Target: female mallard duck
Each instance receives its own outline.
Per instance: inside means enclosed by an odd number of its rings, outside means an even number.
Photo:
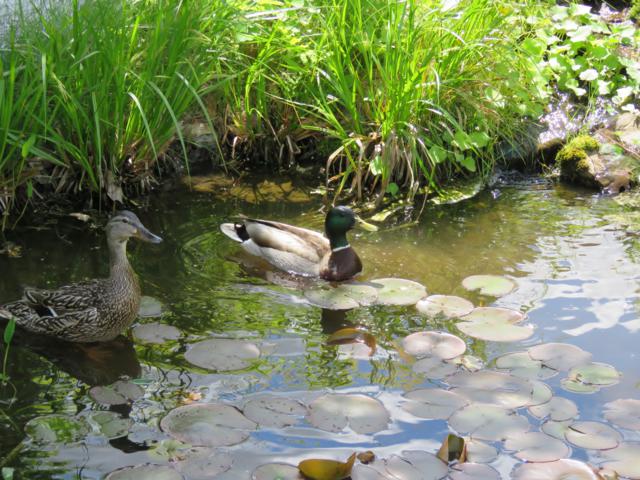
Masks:
[[[325,237],[315,231],[282,223],[264,220],[243,218],[240,222],[221,224],[221,231],[233,240],[241,243],[242,247],[251,254],[261,257],[279,269],[295,274],[318,277],[330,281],[341,281],[349,279],[362,271],[362,262],[348,242],[346,235],[357,223],[369,231],[377,228],[363,221],[348,207],[339,206],[330,209],[325,218]]]
[[[74,342],[95,342],[112,340],[129,326],[137,316],[141,297],[141,293],[137,277],[128,260],[126,250],[127,241],[132,237],[151,243],[159,243],[163,240],[145,228],[136,215],[128,211],[120,211],[107,222],[106,231],[110,256],[110,274],[108,278],[91,280],[66,286],[52,290],[26,289],[23,299],[0,307],[0,318],[14,318],[18,326],[34,333],[47,335]]]

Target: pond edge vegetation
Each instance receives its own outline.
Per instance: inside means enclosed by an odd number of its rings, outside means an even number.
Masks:
[[[21,0],[7,22],[5,35],[0,40],[0,209],[5,227],[11,212],[61,194],[95,208],[152,190],[159,177],[181,164],[188,174],[192,138],[208,137],[212,162],[225,169],[287,168],[310,163],[323,172],[336,197],[361,201],[372,198],[378,208],[384,200],[438,194],[447,182],[488,177],[496,164],[521,151],[536,121],[557,92],[567,92],[589,109],[599,96],[609,98],[611,108],[632,110],[640,79],[639,63],[625,49],[636,53],[638,34],[631,22],[606,22],[584,5],[557,6],[554,2],[511,2],[500,4],[486,0],[466,0],[461,2],[372,0],[192,1],[103,0],[67,5],[49,0],[40,8]],[[193,125],[203,126],[195,136]]]

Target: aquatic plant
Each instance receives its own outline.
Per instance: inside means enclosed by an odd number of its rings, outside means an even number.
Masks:
[[[12,317],[7,323],[5,327],[3,337],[4,345],[4,349],[2,367],[2,373],[0,376],[0,380],[2,384],[6,384],[9,380],[9,376],[7,372],[7,365],[9,352],[15,331],[16,325],[16,320]]]

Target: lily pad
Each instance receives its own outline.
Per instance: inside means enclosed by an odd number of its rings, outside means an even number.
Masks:
[[[448,470],[448,466],[434,455],[428,452],[415,450],[401,452],[402,456],[392,455],[386,461],[386,469],[389,474],[400,480],[439,480],[447,476]]]
[[[175,463],[175,468],[190,480],[209,480],[213,479],[218,475],[227,471],[232,467],[233,459],[228,453],[220,452],[207,448],[197,447],[190,449],[183,458]]]
[[[472,291],[477,290],[483,295],[498,297],[508,294],[515,289],[516,285],[513,281],[505,277],[496,275],[475,275],[467,277],[463,280],[462,284],[465,289]]]
[[[449,476],[449,480],[501,480],[500,473],[490,466],[478,463],[471,463],[467,462],[454,465]]]
[[[145,318],[158,317],[162,315],[163,310],[161,302],[155,298],[150,296],[143,296],[142,295],[138,312],[138,316]]]
[[[109,439],[113,439],[127,435],[132,424],[132,420],[129,418],[124,418],[118,413],[110,411],[91,411],[84,417],[90,425],[102,435]]]
[[[571,400],[561,397],[553,397],[549,402],[539,405],[529,407],[529,412],[534,416],[540,419],[548,418],[549,420],[556,421],[563,421],[572,419],[577,417],[579,412],[576,404]]]
[[[549,388],[541,392],[539,386],[536,382],[500,372],[486,370],[477,372],[459,372],[447,378],[446,382],[453,387],[452,391],[473,402],[500,406],[504,408],[516,408],[543,403],[551,398],[552,394]]]
[[[242,442],[249,437],[249,431],[257,427],[256,423],[246,418],[243,414],[233,407],[228,405],[212,403],[213,404],[194,404],[182,406],[172,410],[161,420],[160,425],[162,430],[180,441],[196,446],[214,447],[232,445]]]
[[[411,401],[402,404],[402,408],[415,416],[422,418],[446,420],[456,411],[468,404],[468,400],[454,392],[435,388],[423,388],[406,393],[404,397]]]
[[[381,402],[371,397],[360,394],[328,394],[314,400],[309,406],[308,421],[316,427],[326,431],[339,432],[348,426],[357,433],[370,434],[386,429],[390,419],[390,415]]]
[[[541,430],[548,435],[553,437],[564,441],[566,431],[574,422],[573,418],[572,420],[560,421],[555,421],[549,420],[545,422],[541,425]]]
[[[269,464],[265,464],[258,467],[252,472],[251,480],[303,480],[298,468],[295,466],[283,463],[271,463]]]
[[[494,441],[499,441],[516,436],[521,435],[529,430],[529,423],[526,418],[517,414],[512,410],[499,407],[494,405],[473,404],[467,406],[453,414],[449,419],[449,424],[454,430],[460,434],[467,434],[476,439]]]
[[[514,470],[511,477],[514,480],[599,480],[598,477],[588,465],[580,461],[569,459],[561,459],[556,461],[544,463],[526,463],[518,465]]]
[[[367,466],[360,464],[356,464],[352,470],[351,477],[352,480],[389,480],[389,478],[386,474],[371,466]]]
[[[161,344],[172,340],[176,340],[180,338],[181,334],[180,330],[173,326],[155,322],[153,323],[139,325],[133,328],[133,334],[136,339],[144,343]]]
[[[144,396],[144,389],[140,386],[131,382],[119,380],[109,386],[99,386],[93,387],[89,390],[89,394],[95,402],[105,405],[124,405]]]
[[[561,379],[561,387],[565,390],[574,393],[590,394],[600,391],[600,386],[596,385],[586,384],[569,378]]]
[[[177,471],[170,467],[151,464],[142,464],[137,466],[121,468],[110,473],[105,477],[105,480],[183,480],[184,477]]]
[[[601,454],[606,461],[602,466],[615,471],[621,476],[636,480],[640,479],[640,442],[623,442],[618,447],[608,450],[602,451]]]
[[[604,406],[604,418],[619,427],[627,429],[640,430],[640,400],[636,399],[620,399],[606,403]]]
[[[602,450],[614,448],[622,442],[622,437],[620,433],[611,427],[603,423],[587,421],[582,422],[576,422],[569,426],[565,432],[565,438],[572,444],[582,448],[596,450]]]
[[[328,459],[309,459],[300,462],[298,466],[301,473],[307,478],[311,480],[341,480],[349,477],[357,455],[353,453],[346,462],[342,462]]]
[[[496,367],[503,370],[508,370],[511,374],[522,378],[531,379],[545,380],[557,375],[557,371],[546,366],[542,362],[537,360],[533,360],[527,351],[515,352],[506,354],[499,357],[495,360]]]
[[[90,431],[90,427],[83,419],[60,414],[52,414],[34,418],[27,422],[24,428],[26,435],[32,439],[35,443],[44,444],[60,443],[64,444],[71,443],[78,441],[85,437]]]
[[[305,298],[313,305],[326,309],[333,310],[347,310],[373,304],[378,297],[378,289],[368,283],[352,282],[346,282],[336,286],[332,285],[324,285],[306,290],[304,293]]]
[[[568,374],[568,379],[588,385],[607,386],[618,383],[621,374],[612,366],[604,363],[593,362],[587,364],[575,367],[570,370]]]
[[[437,357],[426,357],[415,362],[412,366],[412,372],[423,375],[429,379],[442,379],[457,372],[457,365],[452,362],[446,362]]]
[[[284,397],[272,395],[266,395],[251,399],[244,405],[243,412],[246,417],[262,426],[282,428],[298,423],[298,417],[302,417],[307,414],[307,410],[305,406],[295,400]]]
[[[501,342],[511,342],[520,341],[529,338],[533,333],[533,327],[529,325],[515,325],[524,319],[524,315],[517,311],[505,308],[491,307],[478,307],[469,314],[462,317],[460,322],[456,324],[457,328],[467,335],[481,340]]]
[[[216,371],[227,371],[238,370],[246,368],[253,364],[260,357],[260,349],[253,343],[234,339],[214,338],[194,344],[185,354],[185,359],[192,364],[205,369]]]
[[[377,347],[375,338],[372,334],[357,328],[347,327],[349,328],[343,328],[331,334],[327,340],[327,344],[332,345],[341,345],[357,343],[364,343],[369,349],[368,356],[372,356],[375,352]]]
[[[508,450],[514,451],[516,457],[522,460],[530,462],[549,462],[561,459],[569,455],[570,451],[569,447],[562,441],[540,432],[528,432],[521,435],[511,437],[506,440],[505,447]]]
[[[498,454],[497,450],[494,446],[476,439],[467,439],[466,443],[467,451],[467,461],[475,463],[491,463],[497,458]]]
[[[442,315],[447,318],[458,318],[471,312],[474,307],[471,302],[461,297],[444,295],[432,295],[418,301],[416,305],[417,310],[421,313],[428,316],[433,316]]]
[[[567,371],[576,366],[591,362],[592,354],[574,345],[563,343],[546,343],[534,346],[528,349],[528,353],[532,359],[540,361],[546,366],[555,370],[562,371]]]
[[[373,280],[369,283],[377,289],[377,299],[375,303],[385,305],[415,305],[421,299],[427,295],[426,287],[414,281],[398,278],[384,278]]]
[[[436,357],[444,360],[451,359],[463,354],[466,350],[466,343],[460,338],[448,333],[427,331],[413,333],[404,338],[402,342],[402,348],[408,354],[419,358],[424,357]]]

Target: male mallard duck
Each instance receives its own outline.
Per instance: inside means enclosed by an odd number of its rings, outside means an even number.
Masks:
[[[159,243],[163,240],[145,228],[136,215],[128,211],[120,211],[107,222],[106,231],[110,257],[110,276],[104,279],[95,279],[50,290],[28,289],[24,291],[24,299],[0,306],[0,318],[9,319],[13,317],[19,326],[34,333],[47,335],[74,342],[95,342],[112,340],[127,328],[136,319],[141,297],[141,292],[137,277],[128,260],[126,250],[127,241],[132,237],[151,243]]]
[[[367,230],[376,230],[374,226],[362,221],[349,207],[339,206],[330,209],[325,218],[325,231],[326,237],[315,231],[286,224],[272,221],[244,218],[239,222],[221,224],[221,231],[233,240],[239,242],[247,252],[263,258],[276,267],[287,272],[308,276],[315,276],[330,281],[341,281],[349,279],[362,271],[362,264],[358,256],[348,242],[346,235],[357,223]]]

